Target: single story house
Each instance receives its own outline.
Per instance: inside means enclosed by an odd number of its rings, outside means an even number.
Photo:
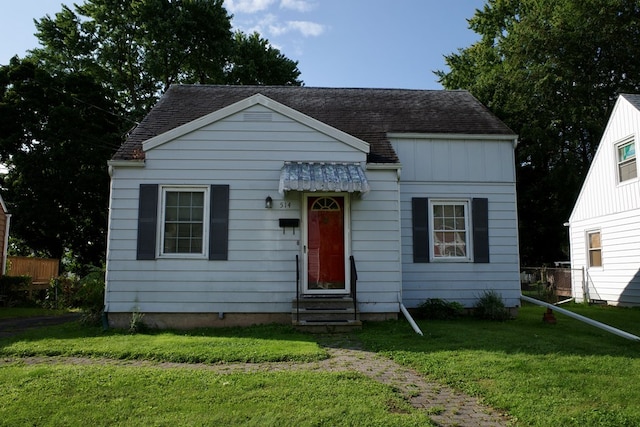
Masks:
[[[577,302],[588,301],[605,302],[614,305],[640,305],[640,182],[638,178],[636,158],[637,142],[640,135],[640,95],[622,93],[617,100],[568,222],[569,230],[572,276],[572,292]]]
[[[112,326],[126,326],[133,312],[143,313],[145,322],[157,327],[180,327],[238,325],[269,322],[312,322],[323,317],[303,317],[312,312],[353,314],[353,321],[396,318],[403,307],[413,308],[428,298],[440,298],[472,307],[486,289],[499,292],[508,307],[518,307],[520,293],[514,150],[518,137],[467,91],[449,91],[251,86],[173,85],[131,133],[109,163],[111,186],[107,256],[105,311]]]

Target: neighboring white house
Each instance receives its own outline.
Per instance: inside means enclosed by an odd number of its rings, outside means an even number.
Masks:
[[[640,95],[621,94],[618,98],[569,220],[572,274],[572,292],[577,301],[592,300],[606,301],[611,304],[628,305],[640,305],[640,182],[637,174],[636,155],[638,139],[640,134]]]
[[[518,307],[520,294],[514,151],[517,136],[467,91],[433,91],[382,89],[343,89],[292,87],[173,85],[131,134],[110,162],[111,185],[105,307],[111,325],[126,325],[132,312],[145,313],[145,321],[159,327],[191,327],[290,321],[300,319],[300,300],[311,304],[342,299],[356,308],[323,306],[319,310],[351,312],[357,320],[396,318],[402,302],[410,309],[428,298],[442,298],[472,307],[485,290],[497,290],[509,307]]]

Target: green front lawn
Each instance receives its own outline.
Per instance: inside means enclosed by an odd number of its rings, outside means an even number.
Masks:
[[[284,326],[264,326],[238,329],[204,330],[188,332],[165,331],[133,335],[124,332],[83,327],[74,323],[43,329],[0,340],[0,425],[238,425],[426,425],[428,416],[413,409],[390,387],[353,373],[304,372],[271,372],[220,374],[188,363],[208,363],[290,361],[294,363],[319,360],[328,356],[313,335],[302,334]],[[359,339],[368,348],[414,368],[427,377],[483,398],[486,403],[509,412],[521,426],[640,426],[640,344],[616,336],[557,313],[557,325],[542,323],[543,307],[524,306],[516,320],[499,323],[466,318],[450,321],[419,321],[425,336],[416,335],[405,320],[368,324],[349,339]],[[640,336],[640,310],[572,305],[562,306]],[[122,359],[185,362],[184,367],[118,366],[98,360],[90,364],[71,365],[61,358],[52,364],[25,364],[19,357],[30,355],[80,356]]]
[[[191,363],[210,363],[243,362],[249,363],[290,361],[305,362],[327,358],[327,352],[316,343],[313,336],[296,332],[290,328],[272,325],[257,327],[186,331],[152,331],[148,333],[131,334],[121,330],[109,330],[105,332],[99,327],[81,327],[76,322],[58,326],[32,330],[15,337],[0,340],[0,355],[15,356],[79,356]]]
[[[474,395],[483,397],[486,403],[506,410],[525,426],[635,426],[640,425],[640,356],[640,343],[624,339],[557,313],[558,323],[554,325],[543,323],[542,318],[545,309],[537,306],[525,306],[516,320],[500,323],[467,319],[452,321],[430,321],[418,322],[426,336],[420,337],[407,325],[401,322],[392,322],[385,324],[371,324],[359,336],[369,348],[382,353],[405,365],[412,366],[428,378],[442,382]],[[562,307],[640,336],[640,310],[576,305]]]
[[[420,426],[431,425],[427,416],[414,410],[388,387],[360,375],[345,373],[291,373],[217,374],[206,370],[183,368],[173,369],[112,366],[74,366],[70,365],[38,366],[13,365],[0,368],[0,424],[10,426],[32,425],[45,426],[83,425],[92,426],[320,426],[350,425],[355,426]]]

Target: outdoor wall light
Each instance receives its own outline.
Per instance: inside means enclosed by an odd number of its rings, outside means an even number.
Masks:
[[[273,200],[270,196],[267,196],[266,200],[265,198],[265,208],[270,209],[272,208],[273,204]]]

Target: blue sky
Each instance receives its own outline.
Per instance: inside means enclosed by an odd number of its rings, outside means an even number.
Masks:
[[[298,61],[302,79],[307,86],[328,87],[360,87],[426,89],[442,89],[432,71],[446,68],[443,56],[469,46],[479,38],[468,27],[467,20],[486,4],[484,0],[225,0],[225,7],[234,17],[232,21],[234,28],[248,33],[257,31],[289,58]],[[21,0],[4,9],[0,17],[0,64],[6,64],[13,55],[23,56],[26,51],[37,46],[33,21],[48,14],[52,15],[61,10],[61,4],[73,5],[73,1],[50,0]]]

